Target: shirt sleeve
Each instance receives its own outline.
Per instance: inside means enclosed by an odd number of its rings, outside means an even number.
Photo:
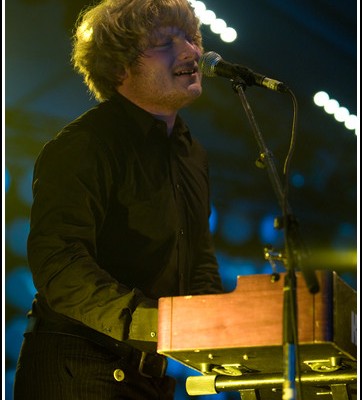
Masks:
[[[45,298],[48,306],[57,313],[86,325],[91,328],[119,340],[131,339],[130,335],[139,340],[157,342],[157,302],[146,298],[139,290],[127,287],[113,278],[107,271],[97,264],[97,236],[101,230],[106,213],[112,184],[112,169],[109,156],[96,138],[84,131],[75,131],[57,138],[46,145],[37,160],[34,170],[33,191],[34,199],[31,214],[31,223],[28,241],[28,258],[35,285],[41,297]],[[135,313],[135,324],[131,319]]]
[[[215,254],[215,250],[212,236],[210,231],[209,218],[211,213],[210,200],[210,194],[209,171],[207,157],[206,153],[204,153],[205,160],[203,161],[207,191],[205,194],[205,209],[206,221],[203,222],[204,230],[200,236],[193,265],[191,279],[191,294],[195,295],[200,294],[213,294],[224,293],[224,290],[219,272],[219,266]]]
[[[213,294],[224,293],[224,290],[219,272],[218,264],[214,253],[214,249],[210,231],[206,231],[204,235],[203,240],[201,241],[195,262],[191,282],[191,294],[197,295],[198,294]]]

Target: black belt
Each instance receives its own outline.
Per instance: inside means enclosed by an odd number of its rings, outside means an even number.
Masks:
[[[142,376],[149,377],[156,377],[160,378],[165,376],[167,365],[167,358],[157,353],[150,353],[141,351],[123,342],[114,339],[85,326],[68,323],[46,320],[33,317],[29,317],[29,321],[24,334],[38,332],[64,334],[78,337],[89,340],[111,351],[127,364],[136,368]]]

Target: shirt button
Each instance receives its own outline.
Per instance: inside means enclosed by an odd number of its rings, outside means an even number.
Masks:
[[[181,185],[179,184],[177,184],[175,185],[177,190],[180,191],[181,189]]]
[[[124,380],[125,376],[124,372],[120,369],[115,369],[113,375],[114,375],[114,379],[119,382]]]
[[[184,230],[181,228],[179,232],[179,235],[182,237],[184,234]]]
[[[152,338],[156,337],[156,332],[152,331],[150,334],[150,335]]]

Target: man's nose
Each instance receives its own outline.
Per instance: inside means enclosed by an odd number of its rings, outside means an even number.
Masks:
[[[178,58],[181,60],[194,60],[198,61],[201,55],[201,52],[198,46],[186,39],[184,39],[180,42],[179,46],[180,46],[178,50]]]

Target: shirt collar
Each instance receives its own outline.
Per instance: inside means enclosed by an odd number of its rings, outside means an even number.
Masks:
[[[134,104],[121,94],[117,93],[112,97],[111,102],[118,103],[128,115],[132,117],[139,127],[143,135],[146,137],[156,125],[160,131],[163,128],[166,134],[166,125],[163,121],[156,119],[153,115]],[[188,127],[183,120],[179,115],[177,115],[173,131],[171,136],[182,137],[186,137],[190,144],[192,143],[191,135]]]

